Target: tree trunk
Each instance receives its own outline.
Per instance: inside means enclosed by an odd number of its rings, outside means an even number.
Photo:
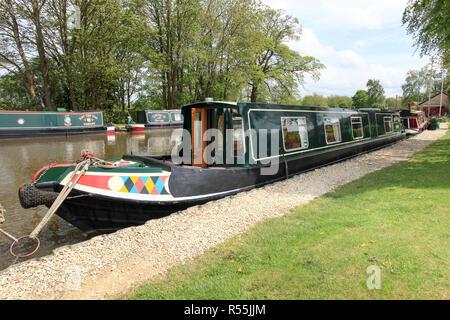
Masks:
[[[54,110],[51,99],[50,86],[49,82],[48,69],[48,63],[45,51],[42,27],[40,19],[41,9],[42,8],[39,4],[37,0],[31,0],[32,8],[32,19],[35,27],[36,35],[36,44],[39,57],[43,81],[44,97],[44,103],[48,110]]]
[[[252,89],[250,99],[252,103],[255,103],[257,101],[258,93],[258,86],[254,84],[252,84]]]
[[[167,103],[167,108],[172,109],[174,104],[173,93],[173,71],[174,65],[173,67],[172,46],[172,35],[171,16],[172,12],[171,7],[171,0],[166,0],[167,9],[166,16],[167,14],[166,25],[166,39],[167,43],[166,54],[166,64],[168,68],[168,72],[166,72],[167,80],[167,96],[168,94]]]
[[[9,13],[11,20],[12,24],[11,26],[13,30],[14,38],[15,42],[21,58],[25,71],[25,86],[30,96],[31,100],[33,106],[37,107],[38,110],[42,109],[38,101],[35,90],[34,85],[34,80],[32,72],[27,58],[24,51],[20,37],[19,27],[15,13],[14,7],[11,1],[12,0],[8,0]]]

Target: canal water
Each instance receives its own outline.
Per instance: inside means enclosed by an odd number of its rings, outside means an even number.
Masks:
[[[180,129],[156,129],[138,133],[118,132],[112,135],[101,134],[60,137],[7,139],[0,139],[0,203],[6,210],[5,216],[6,220],[0,227],[16,237],[29,234],[40,221],[47,211],[47,207],[43,206],[24,210],[20,205],[17,193],[21,184],[31,182],[32,178],[36,171],[46,165],[54,162],[63,163],[70,163],[79,159],[82,151],[87,150],[101,159],[119,157],[125,154],[144,155],[159,155],[170,154],[172,149],[182,135]],[[50,222],[40,233],[39,237],[41,244],[40,248],[34,257],[46,255],[52,252],[55,248],[65,245],[77,243],[88,239],[96,234],[87,235],[62,219],[55,215]],[[0,232],[0,271],[12,264],[13,258],[9,253],[11,241]]]

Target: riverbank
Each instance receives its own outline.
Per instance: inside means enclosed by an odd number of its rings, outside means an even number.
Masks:
[[[369,174],[303,206],[296,208],[294,213],[266,221],[253,228],[248,232],[222,244],[187,264],[173,268],[166,277],[154,279],[134,292],[128,299],[167,299],[171,300],[198,299],[349,299],[448,299],[450,291],[449,285],[448,246],[450,203],[450,136],[449,131],[446,136],[415,155],[409,160]],[[369,266],[380,267],[380,289],[368,290],[367,283]]]
[[[414,154],[445,134],[445,129],[429,131],[386,148],[359,156],[353,159],[299,175],[291,179],[186,210],[162,219],[149,221],[145,225],[121,230],[113,234],[99,236],[85,242],[55,250],[53,255],[30,261],[11,267],[0,273],[0,299],[54,299],[69,298],[96,299],[108,297],[117,297],[129,291],[132,287],[156,276],[165,274],[171,267],[186,262],[223,242],[247,231],[255,225],[267,219],[285,215],[293,207],[304,204],[364,175],[409,158]]]

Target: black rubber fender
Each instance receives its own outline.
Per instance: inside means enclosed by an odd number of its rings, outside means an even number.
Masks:
[[[49,208],[60,194],[56,192],[43,191],[39,189],[33,184],[24,184],[19,187],[18,196],[19,194],[19,199],[21,206],[25,209],[36,207],[40,205],[45,205]]]

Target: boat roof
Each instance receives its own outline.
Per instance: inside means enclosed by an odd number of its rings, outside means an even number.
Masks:
[[[238,104],[238,102],[234,102],[218,101],[201,101],[203,102],[198,102],[190,104],[186,104],[182,106],[182,109],[187,108],[198,107],[202,106],[206,106],[215,105],[223,107],[236,107]]]
[[[78,111],[32,111],[14,110],[0,110],[0,113],[8,113],[15,114],[13,113],[28,114],[77,114],[96,113],[103,113],[103,111],[102,110],[98,110]]]
[[[393,113],[389,110],[384,110],[377,108],[365,108],[357,109],[349,107],[347,108],[323,107],[312,106],[296,105],[287,105],[275,104],[259,103],[241,102],[237,102],[215,101],[209,100],[207,101],[198,102],[190,104],[186,104],[181,107],[183,111],[187,109],[194,108],[209,108],[213,107],[218,108],[237,108],[241,114],[243,110],[246,114],[246,111],[252,109],[264,109],[270,111],[271,109],[275,109],[280,110],[280,109],[295,110],[300,108],[308,110],[329,111],[375,111],[385,113]]]
[[[181,110],[179,109],[172,109],[166,110],[168,109],[160,110],[153,109],[149,109],[147,110],[143,110],[146,112],[181,112]]]

